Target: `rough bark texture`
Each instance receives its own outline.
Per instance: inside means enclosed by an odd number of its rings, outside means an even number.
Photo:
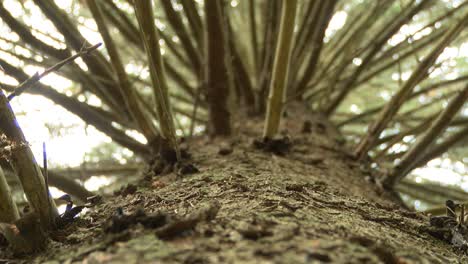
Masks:
[[[422,231],[428,220],[424,215],[403,210],[393,201],[392,196],[381,192],[372,182],[372,172],[364,169],[366,164],[355,162],[340,144],[340,136],[331,126],[319,117],[310,115],[306,116],[300,111],[288,109],[284,125],[288,128],[292,141],[292,148],[286,156],[277,156],[252,148],[251,139],[261,137],[261,119],[238,122],[234,127],[243,127],[227,142],[233,151],[219,151],[222,142],[201,138],[190,141],[194,163],[200,169],[199,173],[177,177],[173,174],[158,176],[147,174],[146,180],[139,182],[135,192],[121,192],[120,196],[108,197],[106,201],[66,229],[58,243],[53,243],[45,254],[32,257],[36,261],[50,260],[95,263],[101,262],[114,263],[352,263],[466,263],[467,258],[454,250],[447,244]],[[127,214],[135,212],[137,208],[143,208],[147,214],[155,212],[166,212],[176,217],[188,215],[215,201],[221,206],[214,220],[207,221],[208,217],[191,230],[160,239],[155,234],[161,235],[161,229],[151,229],[136,225],[118,234],[109,235],[102,232],[119,206]],[[301,132],[304,119],[311,119],[310,133]],[[5,257],[0,252],[0,259]]]

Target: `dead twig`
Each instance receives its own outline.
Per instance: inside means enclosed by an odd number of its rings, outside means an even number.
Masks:
[[[88,54],[96,49],[102,45],[102,42],[95,45],[87,48],[83,48],[77,53],[47,69],[41,74],[36,73],[32,76],[23,82],[14,89],[14,92],[7,96],[9,102],[15,97],[18,96],[26,90],[31,87],[41,79],[47,75],[58,70],[63,66],[73,61],[77,58]]]

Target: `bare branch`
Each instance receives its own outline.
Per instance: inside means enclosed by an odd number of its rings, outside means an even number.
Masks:
[[[422,158],[425,152],[435,140],[435,138],[445,130],[458,111],[462,108],[464,103],[468,100],[468,84],[449,104],[432,123],[430,127],[404,155],[399,163],[394,168],[391,175],[386,178],[384,183],[388,186],[392,186],[402,179]]]
[[[468,20],[468,14],[463,19],[449,30],[441,41],[435,46],[431,52],[421,63],[401,89],[392,98],[381,112],[376,122],[369,126],[367,134],[361,141],[356,150],[355,155],[360,159],[364,156],[385,127],[398,111],[403,103],[407,101],[408,97],[411,93],[415,86],[427,76],[429,68],[433,65],[439,55],[443,50],[461,31],[465,27]]]
[[[42,73],[41,74],[37,73],[32,76],[15,88],[14,92],[8,96],[8,100],[10,101],[16,96],[18,96],[26,90],[31,87],[38,82],[44,77],[49,74],[58,70],[63,66],[71,62],[77,58],[88,54],[96,49],[100,46],[101,46],[101,42],[97,44],[88,48],[85,48],[76,54],[66,59],[47,69]]]

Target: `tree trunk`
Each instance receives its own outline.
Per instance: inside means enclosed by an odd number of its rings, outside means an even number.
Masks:
[[[452,263],[458,262],[463,263],[468,259],[452,249],[450,245],[435,238],[423,231],[429,220],[422,214],[404,210],[394,195],[383,191],[373,183],[374,173],[366,168],[368,164],[355,161],[347,150],[342,146],[340,136],[336,129],[320,115],[304,114],[304,107],[287,108],[287,116],[283,121],[291,136],[292,148],[285,156],[277,156],[252,147],[251,140],[261,136],[263,119],[241,119],[232,123],[237,136],[226,139],[195,138],[190,143],[194,162],[201,172],[178,179],[173,175],[150,177],[138,184],[138,190],[133,194],[113,197],[91,212],[92,223],[84,221],[78,237],[83,237],[71,248],[67,246],[51,255],[46,255],[49,261],[55,259],[60,261],[75,260],[93,263],[104,259],[111,263],[123,260],[138,263],[158,262],[165,263],[270,263]],[[206,217],[191,231],[182,232],[182,225],[170,237],[158,238],[162,230],[138,227],[130,227],[120,235],[98,236],[96,232],[109,224],[109,215],[114,215],[119,206],[127,215],[143,207],[146,213],[167,212],[175,219],[196,215],[206,207],[219,209],[213,221]],[[219,151],[221,144],[229,143],[233,153]]]

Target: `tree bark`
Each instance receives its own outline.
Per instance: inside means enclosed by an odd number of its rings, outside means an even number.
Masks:
[[[11,156],[11,164],[19,178],[27,198],[35,212],[39,215],[42,226],[47,230],[55,227],[55,218],[59,216],[53,199],[49,197],[44,178],[38,165],[20,127],[16,120],[15,116],[2,90],[0,90],[0,131],[4,133],[7,138],[14,144]]]
[[[93,243],[100,242],[99,247],[89,247],[90,240],[81,241],[70,250],[69,246],[50,253],[48,260],[96,262],[105,258],[109,263],[123,259],[142,262],[181,263],[196,260],[212,263],[312,263],[316,262],[349,263],[454,263],[468,260],[461,252],[453,250],[450,245],[431,236],[423,228],[428,225],[428,216],[403,210],[393,195],[378,188],[370,179],[378,175],[371,170],[365,173],[362,168],[365,164],[354,160],[351,154],[342,148],[337,138],[339,132],[321,116],[308,113],[292,104],[288,109],[289,116],[283,120],[290,133],[293,145],[289,153],[283,156],[276,156],[251,147],[251,139],[262,136],[262,123],[257,119],[234,120],[233,125],[238,134],[227,141],[233,141],[233,152],[228,155],[217,154],[219,140],[207,141],[203,138],[195,138],[187,142],[197,151],[193,153],[193,162],[201,169],[199,173],[175,179],[174,175],[153,178],[139,185],[137,193],[126,197],[117,196],[111,197],[97,210],[92,213],[97,220],[96,225],[101,226],[107,224],[106,217],[115,214],[115,207],[124,206],[126,215],[145,204],[144,211],[149,212],[170,212],[177,220],[194,215],[208,205],[218,205],[219,210],[213,219],[200,221],[193,229],[173,237],[162,239],[154,235],[158,232],[150,228],[131,227],[122,234],[131,234],[130,239],[124,238],[117,243],[96,239],[95,231],[101,228],[82,228],[83,237],[93,238]],[[302,133],[303,121],[310,121],[311,133]],[[133,205],[130,201],[140,201]]]
[[[228,44],[226,40],[226,31],[224,25],[225,23],[222,10],[222,1],[218,0],[205,0],[206,26],[206,46],[207,62],[205,71],[207,88],[207,99],[209,108],[211,131],[214,135],[222,135],[226,136],[231,134],[231,114],[229,110],[228,101],[230,90],[229,74],[226,60],[231,59],[226,57],[228,49]]]
[[[11,223],[18,219],[19,219],[19,213],[15,203],[13,202],[10,190],[4,174],[2,169],[0,166],[0,218],[0,222],[9,223]]]

